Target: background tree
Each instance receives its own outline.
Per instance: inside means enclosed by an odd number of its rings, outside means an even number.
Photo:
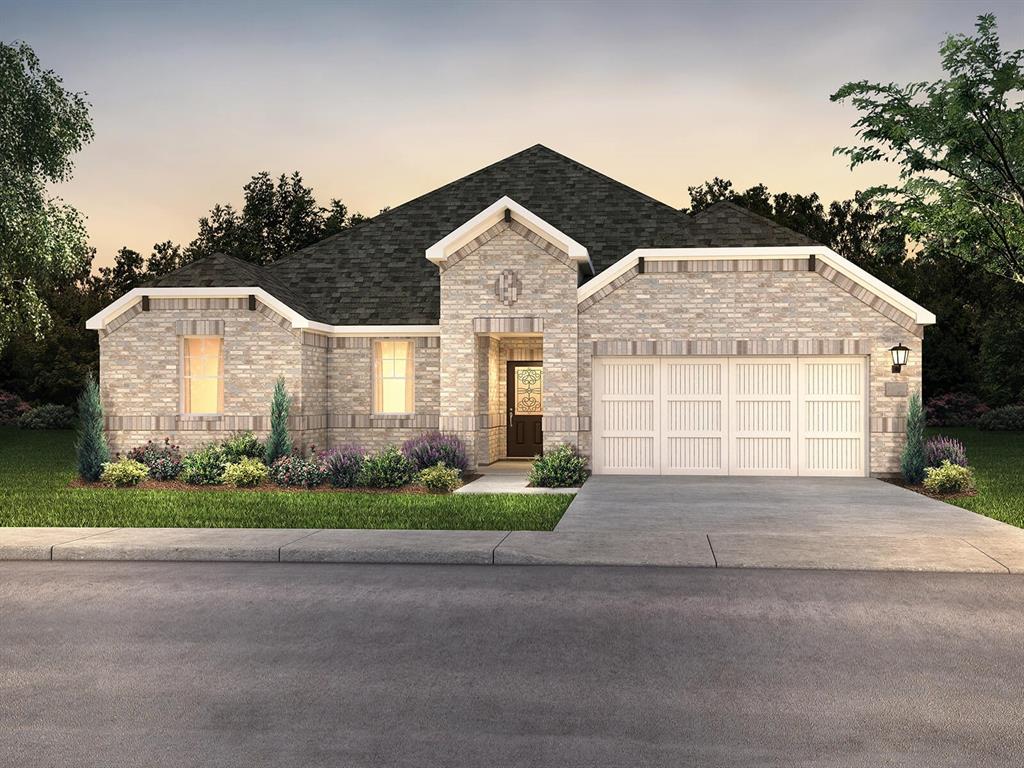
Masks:
[[[902,221],[874,204],[869,194],[857,191],[852,199],[831,202],[826,208],[816,194],[771,194],[764,183],[739,192],[730,181],[718,177],[690,189],[692,211],[700,211],[721,200],[728,200],[752,210],[828,246],[936,313],[938,323],[925,329],[924,391],[928,397],[947,392],[968,392],[994,406],[1024,401],[1024,334],[1024,325],[1019,320],[1024,303],[1024,287],[989,272],[980,266],[951,256],[931,242],[909,255],[907,247],[907,232]]]
[[[898,164],[900,184],[875,187],[867,193],[882,206],[883,212],[897,216],[913,239],[936,252],[955,257],[1024,284],[1024,69],[1024,50],[1005,52],[1000,47],[994,15],[979,16],[975,36],[951,35],[939,47],[945,77],[934,82],[916,82],[905,85],[858,82],[845,84],[831,97],[834,102],[850,101],[862,115],[853,125],[862,144],[834,150],[849,158],[851,169],[868,162],[882,161]]]
[[[74,208],[47,194],[47,185],[69,179],[72,169],[71,157],[92,139],[93,132],[84,95],[64,90],[61,78],[50,70],[45,70],[28,44],[0,44],[0,351],[16,333],[27,330],[38,336],[49,324],[52,314],[44,299],[47,289],[76,273],[90,256],[82,217]]]
[[[326,209],[317,203],[312,188],[305,185],[300,173],[282,174],[275,181],[267,171],[262,171],[252,177],[243,187],[243,204],[240,212],[229,204],[213,206],[209,215],[200,219],[198,236],[191,242],[182,258],[185,263],[220,251],[255,264],[267,264],[366,220],[359,214],[351,214],[340,200],[332,199]]]

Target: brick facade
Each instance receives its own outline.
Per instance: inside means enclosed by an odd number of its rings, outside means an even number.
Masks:
[[[123,322],[112,322],[100,336],[100,387],[111,450],[124,452],[150,439],[161,441],[167,435],[187,449],[247,428],[264,435],[269,429],[269,401],[277,377],[282,375],[294,400],[290,416],[296,442],[307,442],[307,421],[323,415],[315,383],[302,378],[314,370],[315,353],[307,352],[301,334],[260,303],[255,311],[249,310],[245,299],[151,299],[149,312],[130,310]],[[182,337],[194,330],[215,331],[223,337],[224,417],[181,416]],[[198,321],[208,321],[202,329],[193,325]]]
[[[253,311],[245,299],[152,299],[145,313],[138,304],[110,322],[101,335],[101,390],[112,448],[122,452],[146,441],[168,436],[188,448],[246,428],[263,435],[268,431],[270,393],[279,374],[294,397],[290,423],[296,444],[321,447],[351,444],[377,449],[438,428],[461,435],[476,463],[489,463],[506,456],[506,373],[509,360],[542,360],[544,368],[544,446],[570,441],[591,452],[591,368],[594,355],[854,355],[869,358],[870,471],[876,474],[896,472],[903,438],[907,394],[921,387],[921,329],[899,310],[849,284],[833,270],[807,259],[755,259],[743,261],[661,262],[630,270],[593,296],[577,305],[577,267],[564,253],[516,223],[501,222],[457,251],[441,269],[440,336],[414,338],[415,413],[398,417],[373,414],[373,337],[336,337],[292,328],[290,323],[259,302]],[[224,415],[217,417],[181,416],[181,338],[185,335],[215,335],[224,338]],[[901,342],[911,347],[910,364],[899,374],[890,373],[889,347]]]
[[[290,323],[260,303],[250,311],[246,299],[152,299],[147,313],[133,307],[107,326],[100,339],[101,367],[100,383],[108,437],[113,450],[122,453],[149,440],[162,441],[167,436],[187,450],[247,429],[263,437],[269,432],[269,400],[277,377],[282,375],[293,400],[288,423],[293,441],[305,451],[352,443],[376,450],[438,427],[439,379],[439,339],[414,337],[415,414],[399,417],[374,415],[372,405],[372,337],[332,338],[322,334],[293,329]],[[215,335],[223,338],[224,415],[214,417],[181,415],[181,344],[184,335]]]
[[[919,389],[921,381],[921,342],[920,337],[817,272],[807,271],[806,261],[789,269],[699,271],[690,266],[685,271],[664,269],[635,275],[581,310],[579,324],[580,413],[586,428],[580,432],[581,447],[589,454],[591,447],[590,423],[592,390],[591,363],[596,348],[597,354],[742,355],[852,354],[869,357],[870,472],[877,474],[896,473],[905,424],[906,398],[901,387],[886,389],[893,382],[909,383],[909,391]],[[909,364],[900,374],[892,374],[889,347],[901,342],[911,348]]]
[[[532,356],[539,349],[544,368],[544,446],[577,441],[577,272],[575,262],[549,244],[521,233],[522,225],[501,223],[458,252],[441,273],[441,429],[459,434],[480,464],[502,457],[505,434],[504,371],[509,354],[523,354],[524,345],[510,343],[514,339],[529,339],[526,348]],[[509,282],[509,270],[518,284],[513,303],[495,287]],[[561,428],[549,430],[549,422]],[[506,351],[503,363],[502,343]]]

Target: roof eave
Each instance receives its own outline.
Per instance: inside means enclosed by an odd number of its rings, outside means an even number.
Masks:
[[[133,289],[104,308],[86,321],[86,329],[101,331],[105,329],[110,322],[139,302],[144,295],[153,298],[239,298],[253,295],[259,301],[290,322],[292,328],[312,331],[331,336],[425,337],[441,335],[439,325],[332,325],[311,320],[259,287],[225,287],[142,287]]]

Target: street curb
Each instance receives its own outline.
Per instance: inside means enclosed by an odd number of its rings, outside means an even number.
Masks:
[[[706,533],[625,534],[589,532],[480,531],[340,529],[99,528],[0,528],[0,560],[254,562],[498,565],[640,566],[1024,574],[1024,536],[952,536],[948,537]]]

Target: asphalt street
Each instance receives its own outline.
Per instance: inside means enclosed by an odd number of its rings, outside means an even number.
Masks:
[[[248,564],[0,562],[0,765],[5,766],[517,766],[865,766],[1014,766],[1024,764],[1024,576],[702,569]]]

